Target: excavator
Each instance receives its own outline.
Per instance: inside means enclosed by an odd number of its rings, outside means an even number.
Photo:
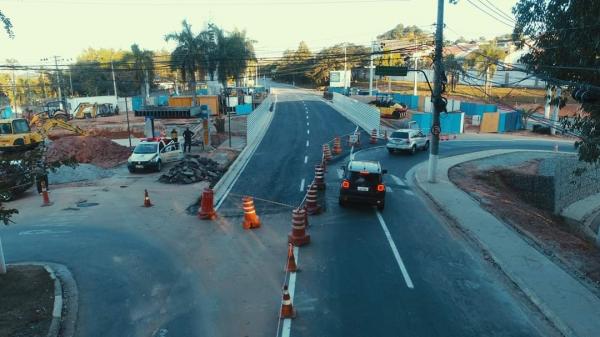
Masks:
[[[22,118],[0,119],[0,151],[10,152],[23,151],[36,147],[47,138],[50,131],[55,128],[59,128],[74,132],[78,135],[88,135],[85,131],[78,127],[70,124],[60,119],[50,118],[42,114],[38,114],[33,116],[29,124],[26,119]],[[32,130],[31,126],[34,126],[36,130]]]

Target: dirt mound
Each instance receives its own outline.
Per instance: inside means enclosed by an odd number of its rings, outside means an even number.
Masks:
[[[108,168],[116,166],[126,161],[130,154],[130,150],[126,147],[117,144],[107,138],[102,137],[82,136],[72,136],[70,137],[63,137],[54,141],[48,146],[47,155],[48,162],[53,162],[73,158],[80,163],[89,163],[104,168]]]

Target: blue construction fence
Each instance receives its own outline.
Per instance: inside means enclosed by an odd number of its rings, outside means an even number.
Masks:
[[[442,113],[440,116],[440,125],[442,134],[459,134],[463,133],[464,129],[464,114],[460,112],[453,113]],[[433,113],[412,113],[412,121],[415,121],[419,129],[429,131],[433,123]]]
[[[349,95],[350,91],[350,88],[336,87],[329,87],[328,90],[328,92],[333,93],[338,93],[344,95]]]
[[[506,132],[510,132],[520,130],[522,127],[522,117],[520,112],[516,111],[511,111],[507,112],[500,112],[498,122],[498,132],[502,133]]]
[[[460,110],[469,116],[476,115],[482,116],[484,112],[494,112],[498,111],[497,105],[493,104],[472,103],[470,102],[461,102],[460,106]]]
[[[394,101],[397,103],[405,104],[409,109],[418,109],[419,100],[419,96],[402,94],[394,93],[393,96]]]
[[[158,96],[150,96],[147,102],[147,105],[156,106],[168,106],[169,96],[167,95],[162,95]],[[143,97],[141,96],[135,96],[133,97],[132,98],[132,106],[133,110],[138,110],[142,108],[143,104]]]

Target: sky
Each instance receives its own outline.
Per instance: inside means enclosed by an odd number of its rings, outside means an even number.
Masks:
[[[164,34],[180,30],[182,20],[187,19],[196,33],[204,28],[209,21],[226,30],[245,29],[249,37],[257,41],[255,46],[258,57],[280,56],[285,49],[295,49],[302,40],[314,51],[335,44],[345,42],[367,45],[378,35],[401,23],[405,25],[416,25],[425,30],[433,31],[437,13],[437,0],[432,0],[0,0],[0,10],[12,20],[16,36],[12,40],[0,32],[0,64],[4,64],[6,59],[15,58],[23,65],[41,64],[40,59],[61,56],[67,64],[87,47],[129,49],[132,43],[138,43],[142,48],[154,50],[166,49],[170,51],[175,47],[173,42],[165,43]],[[491,10],[493,4],[496,8],[512,17],[511,9],[518,0],[460,0],[455,6],[445,0],[445,39],[454,40],[462,35],[468,38],[483,36],[489,38],[511,32],[511,27],[500,22],[512,23]]]

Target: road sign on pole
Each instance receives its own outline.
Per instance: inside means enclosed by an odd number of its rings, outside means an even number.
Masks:
[[[385,76],[406,76],[408,72],[408,67],[394,66],[377,66],[375,69],[375,73],[376,75]]]

